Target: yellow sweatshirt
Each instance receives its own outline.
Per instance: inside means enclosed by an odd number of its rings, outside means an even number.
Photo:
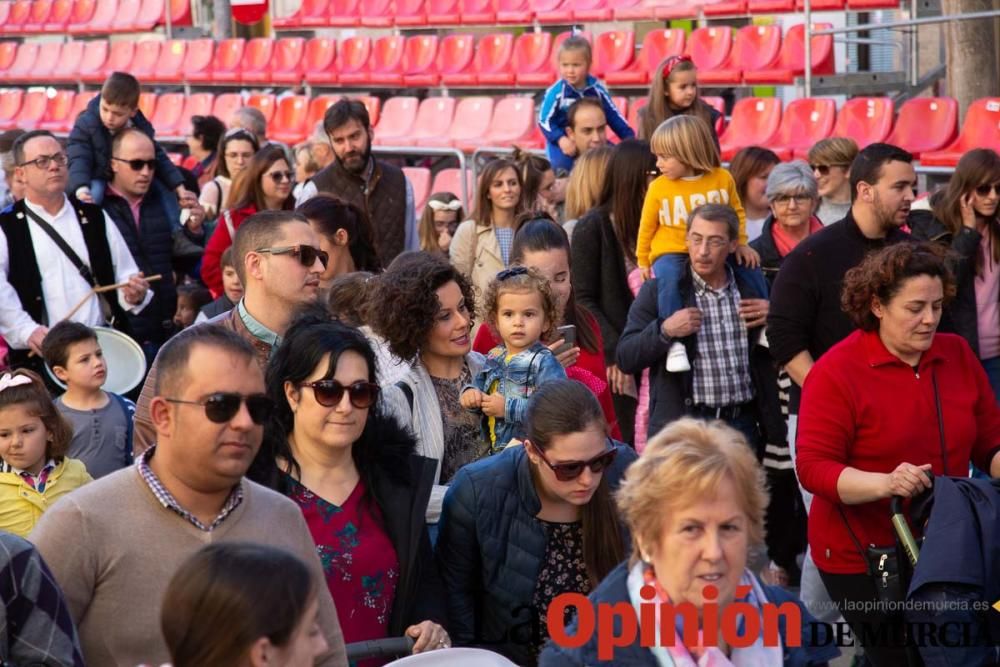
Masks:
[[[736,212],[739,218],[739,245],[745,245],[748,241],[745,226],[745,214],[731,174],[725,168],[719,167],[699,177],[671,180],[662,175],[658,177],[650,184],[644,201],[638,233],[636,250],[638,267],[649,268],[659,256],[670,253],[686,253],[686,226],[688,214],[698,206],[707,203],[721,203],[730,205]]]

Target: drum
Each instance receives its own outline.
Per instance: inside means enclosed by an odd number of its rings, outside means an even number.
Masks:
[[[146,372],[146,358],[140,345],[128,335],[114,329],[103,327],[93,327],[107,365],[107,374],[103,389],[118,394],[126,394],[142,382]],[[46,364],[45,369],[52,381],[64,390],[66,387]]]

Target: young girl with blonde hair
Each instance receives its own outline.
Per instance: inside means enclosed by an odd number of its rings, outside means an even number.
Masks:
[[[605,177],[614,149],[609,146],[595,147],[579,157],[570,173],[566,190],[565,209],[566,222],[562,225],[572,239],[572,231],[579,219],[589,211],[598,205],[604,188]]]

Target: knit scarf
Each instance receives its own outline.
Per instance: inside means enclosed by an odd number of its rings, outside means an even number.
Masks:
[[[780,256],[784,257],[791,252],[800,241],[788,234],[777,220],[775,219],[771,227],[771,231],[774,242]],[[812,216],[809,221],[809,230],[808,234],[810,235],[820,230],[824,227],[821,221],[817,217]]]

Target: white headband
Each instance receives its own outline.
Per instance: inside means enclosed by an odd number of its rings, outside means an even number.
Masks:
[[[462,206],[460,199],[456,199],[446,203],[436,200],[430,200],[426,203],[435,211],[458,211]]]
[[[9,388],[28,384],[32,384],[32,379],[25,375],[13,375],[10,373],[4,373],[2,377],[0,377],[0,393]]]

